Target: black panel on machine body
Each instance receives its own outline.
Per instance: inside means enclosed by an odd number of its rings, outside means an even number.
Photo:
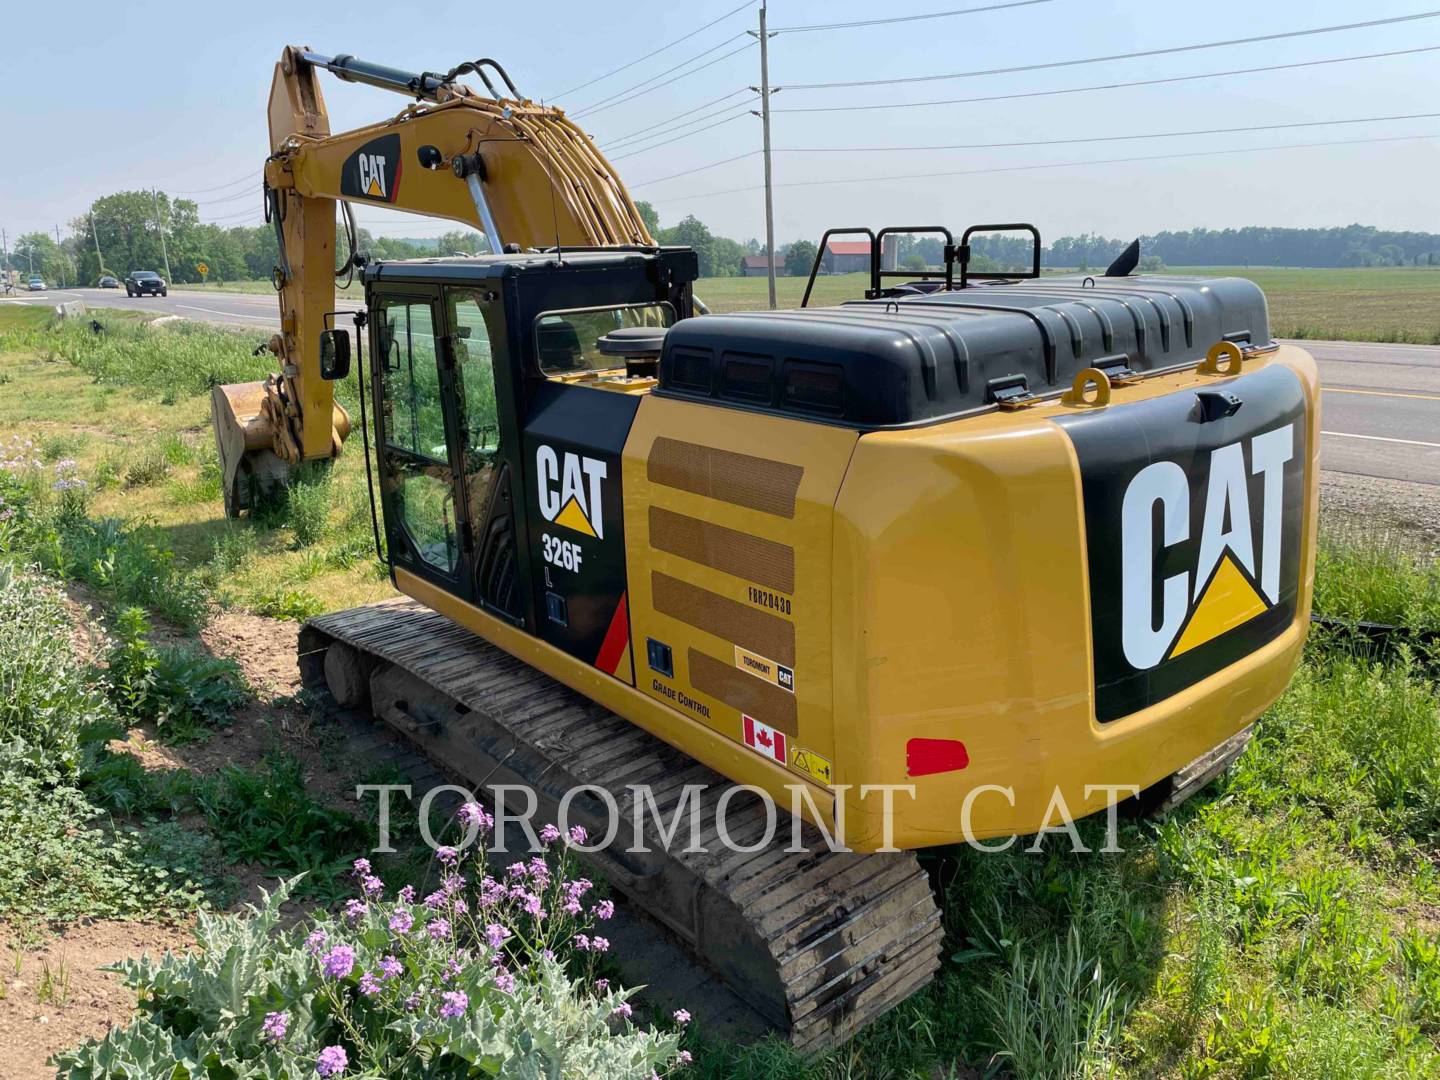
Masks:
[[[1243,278],[1202,279],[1161,276],[1119,279],[1060,276],[1025,282],[986,285],[955,291],[851,302],[835,307],[711,316],[680,322],[666,336],[656,393],[869,430],[912,426],[949,419],[994,407],[998,390],[1019,386],[1036,397],[1063,392],[1086,366],[1150,373],[1197,364],[1211,345],[1220,340],[1264,346],[1270,342],[1267,306],[1259,288]]]
[[[442,291],[448,287],[478,290],[485,295],[500,428],[500,483],[487,515],[510,514],[514,569],[520,584],[517,608],[507,609],[486,596],[481,572],[487,560],[485,522],[457,522],[467,541],[459,574],[449,579],[408,556],[384,479],[381,485],[392,566],[401,565],[466,600],[485,607],[592,664],[612,610],[626,589],[619,457],[639,400],[636,396],[547,380],[539,366],[536,323],[541,314],[620,305],[669,304],[682,321],[692,315],[691,284],[698,273],[697,258],[691,249],[628,248],[540,253],[373,263],[366,269],[367,304],[372,308],[387,295],[432,297],[438,319],[443,319]],[[535,453],[541,441],[551,446],[563,464],[566,451],[606,462],[608,495],[603,501],[603,545],[594,546],[568,585],[546,584],[542,537],[554,528],[540,516]],[[372,375],[377,443],[385,438],[377,319],[371,319]],[[442,370],[453,370],[453,328],[437,324]],[[459,475],[464,474],[456,431],[450,430],[451,468]],[[563,597],[564,617],[558,621],[547,604],[547,592]],[[467,501],[457,495],[454,503],[460,515]]]

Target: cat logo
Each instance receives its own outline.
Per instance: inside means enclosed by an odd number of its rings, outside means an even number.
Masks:
[[[1207,418],[1197,394],[1177,392],[1063,418],[1056,421],[1072,442],[1081,471],[1089,586],[1095,717],[1100,724],[1130,716],[1249,656],[1294,625],[1304,562],[1302,546],[1308,490],[1307,397],[1297,376],[1278,364],[1226,381],[1226,391],[1243,405],[1220,418]]]
[[[1122,503],[1122,646],[1126,660],[1137,670],[1149,669],[1207,643],[1269,611],[1281,598],[1281,556],[1284,543],[1285,466],[1295,455],[1294,423],[1211,450],[1195,566],[1159,578],[1164,550],[1191,540],[1191,481],[1180,464],[1162,459],[1140,470],[1129,483]],[[1252,506],[1250,477],[1257,478],[1258,506]]]
[[[363,154],[357,158],[360,185],[365,194],[375,198],[388,199],[385,189],[385,157],[381,155]]]
[[[567,451],[560,455],[550,446],[541,444],[536,449],[536,470],[540,511],[545,520],[590,537],[604,539],[603,482],[609,471],[605,462]]]
[[[394,133],[369,141],[351,154],[342,167],[341,195],[393,203],[397,198],[401,175],[401,150],[400,137]]]

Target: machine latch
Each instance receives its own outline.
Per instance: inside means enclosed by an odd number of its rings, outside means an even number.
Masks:
[[[1023,373],[991,379],[987,384],[986,395],[988,400],[1003,408],[1022,408],[1034,403],[1039,398],[1029,390],[1027,377]]]

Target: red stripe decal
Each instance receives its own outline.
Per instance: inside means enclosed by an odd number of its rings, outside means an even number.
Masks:
[[[609,674],[614,675],[629,641],[629,630],[627,604],[627,594],[622,593],[594,665]]]
[[[968,766],[969,758],[965,745],[960,740],[913,738],[907,741],[906,751],[908,776],[915,777],[962,770]]]

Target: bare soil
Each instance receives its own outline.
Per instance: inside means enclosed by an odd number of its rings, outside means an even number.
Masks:
[[[0,942],[4,945],[0,969],[0,1075],[7,1080],[40,1080],[55,1076],[55,1070],[46,1063],[53,1054],[103,1035],[112,1025],[125,1023],[134,1011],[135,996],[121,984],[119,974],[99,971],[101,966],[146,953],[153,955],[186,947],[190,940],[189,926],[125,921],[98,921],[67,925],[37,946],[23,947],[14,933],[0,926]]]

